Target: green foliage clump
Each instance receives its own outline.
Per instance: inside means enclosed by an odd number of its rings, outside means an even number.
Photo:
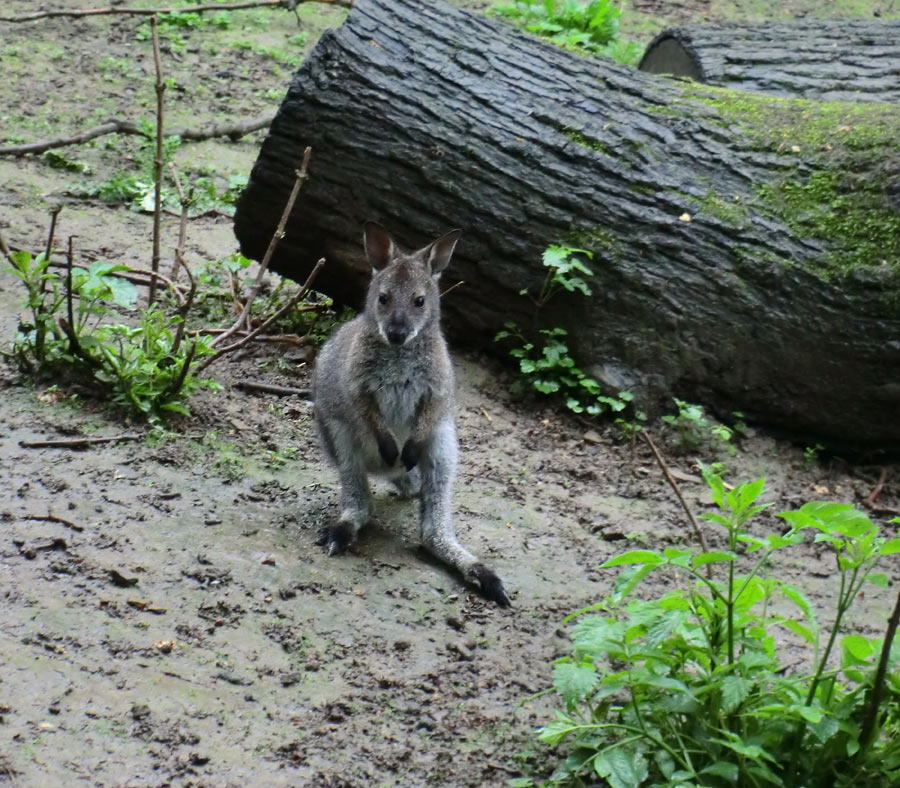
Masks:
[[[50,270],[46,256],[21,251],[13,253],[11,270],[23,283],[27,291],[26,306],[30,312],[29,319],[21,321],[10,352],[25,372],[42,375],[63,374],[75,379],[98,384],[110,393],[112,400],[127,410],[158,424],[167,412],[188,413],[186,402],[201,387],[218,388],[218,383],[191,375],[192,365],[202,357],[214,353],[207,338],[202,336],[184,343],[182,317],[167,316],[156,304],[140,312],[135,326],[111,321],[117,310],[132,309],[138,296],[134,285],[115,274],[129,270],[126,266],[97,260],[87,269],[74,267],[69,278]]]
[[[514,339],[519,343],[509,349],[509,355],[519,360],[519,370],[529,387],[542,394],[562,396],[567,408],[575,413],[596,416],[610,412],[616,413],[624,410],[633,397],[629,392],[621,392],[616,396],[609,396],[598,381],[581,370],[571,355],[565,340],[568,331],[560,327],[537,330],[544,339],[539,346],[527,339],[516,323],[509,321],[495,337],[495,341]],[[531,294],[527,288],[520,291],[521,295],[530,297],[538,310],[559,293],[578,293],[586,297],[593,294],[586,279],[594,274],[582,258],[593,259],[590,251],[557,245],[550,245],[543,254],[542,263],[549,270],[537,294]]]
[[[549,745],[567,744],[569,753],[545,786],[582,786],[601,779],[612,788],[757,788],[764,786],[819,788],[879,788],[900,783],[900,649],[892,645],[893,630],[883,639],[841,632],[867,582],[886,587],[887,575],[873,571],[883,557],[900,553],[900,538],[884,539],[866,515],[847,504],[815,501],[779,515],[788,527],[759,537],[749,532],[747,523],[771,504],[758,503],[764,488],[763,478],[728,489],[721,478],[704,470],[717,510],[704,516],[723,529],[728,548],[708,552],[687,548],[631,550],[602,565],[623,568],[608,599],[567,617],[578,620],[573,631],[574,654],[556,661],[552,680],[565,709],[539,731],[540,738]],[[800,587],[766,573],[773,553],[800,545],[806,531],[835,557],[837,599],[831,631],[821,629],[817,612]],[[780,629],[790,631],[807,650],[804,665],[778,653],[775,632]],[[666,571],[665,591],[640,600],[632,594],[648,576]]]
[[[641,55],[642,47],[639,42],[620,40],[618,36],[621,11],[612,0],[591,0],[587,3],[576,0],[518,0],[511,4],[494,7],[490,12],[509,18],[526,30],[546,38],[561,47],[592,54],[603,54],[623,63],[635,64]]]
[[[731,454],[737,452],[731,440],[736,433],[744,432],[746,428],[742,414],[738,412],[733,413],[735,420],[734,427],[730,427],[707,416],[702,405],[688,403],[680,399],[672,398],[678,410],[677,414],[666,414],[660,418],[670,429],[676,448],[686,451],[693,451],[706,447],[711,441],[718,446],[725,446]]]

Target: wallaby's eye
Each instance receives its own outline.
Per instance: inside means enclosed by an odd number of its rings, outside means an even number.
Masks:
[[[424,307],[425,303],[425,297],[421,295],[414,298],[414,305],[418,308]]]
[[[380,293],[378,299],[379,304],[384,305],[388,303],[389,299],[389,295],[386,293]]]

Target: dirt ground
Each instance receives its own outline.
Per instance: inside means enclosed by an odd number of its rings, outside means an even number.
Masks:
[[[264,344],[211,366],[224,391],[202,393],[192,402],[193,417],[161,443],[123,442],[83,450],[22,448],[21,440],[142,432],[95,401],[52,386],[28,384],[9,366],[0,371],[0,785],[33,786],[325,786],[349,788],[380,786],[503,786],[512,776],[547,774],[553,758],[532,736],[554,706],[552,696],[533,697],[550,684],[550,661],[568,650],[562,616],[605,596],[614,574],[597,568],[604,559],[635,546],[689,542],[684,515],[645,448],[622,442],[615,427],[585,425],[540,404],[511,397],[509,372],[487,359],[458,351],[460,467],[454,503],[460,539],[501,573],[514,601],[507,611],[488,605],[418,547],[415,507],[377,488],[377,521],[365,531],[357,554],[328,559],[314,543],[316,531],[336,514],[337,484],[314,441],[310,403],[301,398],[243,394],[231,385],[245,379],[305,387],[309,374],[302,351]],[[153,115],[152,53],[138,17],[101,17],[0,24],[0,145],[78,131],[113,116],[134,120]],[[302,4],[301,25],[283,9],[236,11],[229,26],[184,29],[164,49],[170,127],[242,120],[276,108],[297,58],[344,12],[323,5]],[[64,151],[91,173],[54,169],[42,158],[0,158],[0,229],[15,247],[41,249],[51,205],[63,203],[58,238],[76,234],[80,260],[107,259],[146,267],[150,252],[150,216],[79,195],[85,183],[108,179],[139,156],[136,140],[108,137]],[[752,429],[735,457],[708,447],[701,458],[725,461],[731,482],[766,475],[774,512],[817,498],[861,503],[877,483],[883,466],[806,460],[803,450]],[[229,176],[248,174],[262,135],[180,146],[175,161],[188,179],[206,175],[223,189]],[[777,567],[820,602],[827,622],[834,593],[832,558],[809,545]],[[215,212],[190,221],[187,252],[190,264],[223,258],[237,248],[227,214]],[[671,4],[674,19],[811,11],[815,3]],[[22,310],[22,287],[5,271],[0,274],[0,342],[9,343]],[[882,630],[893,591],[870,589],[853,624],[870,635]],[[710,504],[688,456],[666,447],[690,505],[700,513]],[[872,516],[885,524],[900,505],[900,473],[890,475]],[[645,40],[666,20],[631,14],[627,26]],[[36,10],[28,0],[7,0],[0,14],[11,16]],[[170,216],[162,223],[166,249],[173,247],[178,223]],[[890,2],[860,12],[900,13]],[[885,568],[893,585],[900,581],[897,561]],[[82,3],[58,0],[53,7],[79,7]],[[772,513],[758,527],[778,527]]]

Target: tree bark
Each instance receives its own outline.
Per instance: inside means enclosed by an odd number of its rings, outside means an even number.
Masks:
[[[821,100],[900,101],[900,20],[842,20],[801,20],[779,23],[721,25],[693,25],[664,30],[650,43],[639,65],[643,72],[687,77],[708,84]]]
[[[412,248],[455,226],[465,230],[444,285],[463,280],[442,301],[450,338],[501,352],[491,339],[506,320],[528,329],[559,326],[570,330],[570,348],[582,367],[615,390],[628,389],[649,410],[671,405],[672,395],[818,439],[866,445],[900,441],[900,192],[895,196],[900,109],[879,105],[826,105],[702,87],[642,73],[608,60],[578,57],[496,22],[446,5],[405,0],[361,0],[340,29],[326,33],[294,77],[237,208],[234,228],[245,256],[262,257],[291,187],[299,152],[312,145],[311,173],[270,267],[301,280],[320,256],[328,258],[316,286],[339,301],[359,306],[369,277],[360,235],[363,220],[376,219]],[[537,292],[546,276],[540,254],[552,242],[593,251],[592,297],[563,292],[538,310],[521,291]]]

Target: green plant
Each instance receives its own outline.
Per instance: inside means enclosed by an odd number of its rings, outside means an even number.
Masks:
[[[601,384],[578,367],[565,342],[567,331],[560,327],[537,330],[544,339],[539,346],[528,340],[516,323],[509,321],[495,337],[495,341],[514,339],[519,343],[508,350],[510,356],[519,359],[519,371],[530,388],[542,394],[562,396],[567,407],[575,413],[597,416],[606,412],[622,412],[633,398],[629,392],[621,392],[615,397],[606,394]],[[592,292],[585,278],[594,275],[581,258],[592,259],[592,253],[586,250],[551,244],[542,255],[542,263],[547,269],[547,273],[537,293],[532,294],[527,287],[519,293],[532,299],[537,312],[552,298],[562,292],[578,293],[589,298]],[[635,418],[644,419],[643,414],[637,413]]]
[[[98,383],[109,391],[114,402],[155,422],[166,412],[187,413],[186,400],[198,387],[218,387],[214,381],[197,378],[190,374],[194,361],[213,352],[206,337],[199,337],[190,344],[184,343],[180,316],[168,316],[155,306],[141,312],[135,326],[110,321],[118,310],[130,308],[136,302],[137,292],[133,284],[116,274],[128,270],[126,266],[97,260],[87,269],[75,267],[66,278],[51,270],[43,253],[33,257],[28,251],[13,252],[11,270],[23,283],[27,292],[25,304],[30,313],[29,318],[21,321],[10,352],[23,370],[36,375],[67,373],[73,378]]]
[[[578,0],[519,0],[511,4],[494,7],[490,12],[508,18],[528,31],[546,38],[562,47],[597,54],[604,54],[626,63],[635,63],[643,50],[639,42],[619,41],[618,36],[621,12],[612,0],[591,0],[585,3]]]
[[[760,504],[764,479],[742,484],[729,491],[720,478],[703,469],[718,510],[705,517],[723,529],[728,548],[710,552],[676,547],[634,550],[607,561],[602,567],[622,567],[610,598],[572,614],[574,655],[556,661],[553,683],[566,708],[538,733],[546,744],[568,743],[569,753],[546,786],[580,786],[599,776],[612,788],[757,788],[765,785],[792,788],[882,788],[900,782],[900,650],[892,642],[897,622],[884,639],[842,633],[849,613],[867,582],[886,587],[888,577],[873,570],[882,557],[900,552],[900,539],[883,539],[867,516],[846,503],[814,502],[780,514],[790,529],[761,536],[751,535],[746,524],[770,504]],[[772,554],[803,543],[805,530],[832,552],[836,565],[837,607],[830,632],[821,631],[815,608],[799,587],[767,574]],[[804,665],[780,657],[775,633],[782,627],[805,647]],[[631,596],[650,574],[666,571],[666,592],[643,600]],[[707,565],[719,567],[720,578],[706,576]]]
[[[826,449],[823,443],[818,442],[810,446],[805,447],[803,453],[804,461],[809,465],[815,465],[819,460],[823,451]]]
[[[663,415],[660,420],[672,428],[675,446],[683,450],[695,450],[705,447],[711,439],[720,446],[725,446],[732,455],[737,450],[731,441],[736,431],[743,432],[746,428],[741,420],[742,414],[738,413],[734,414],[738,421],[734,429],[707,417],[702,406],[688,403],[673,397],[679,413]]]

